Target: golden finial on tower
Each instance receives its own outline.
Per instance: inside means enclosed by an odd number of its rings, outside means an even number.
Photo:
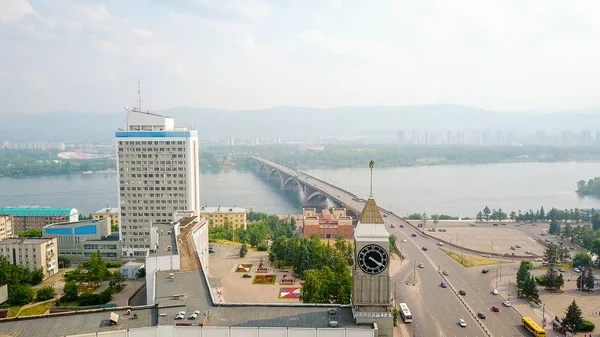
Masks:
[[[373,174],[374,162],[372,159],[369,163],[369,167],[371,172],[370,181],[370,198],[373,198],[373,192],[372,194],[373,188]]]

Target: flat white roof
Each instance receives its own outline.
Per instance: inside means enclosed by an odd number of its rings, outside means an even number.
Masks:
[[[235,207],[218,206],[220,207],[202,207],[200,211],[200,213],[244,213],[248,211],[245,208]]]
[[[106,207],[94,212],[93,214],[119,214],[119,209],[116,207]]]

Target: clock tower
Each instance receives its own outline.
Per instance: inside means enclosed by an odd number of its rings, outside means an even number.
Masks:
[[[355,229],[354,241],[355,253],[355,264],[353,268],[353,280],[352,301],[354,316],[357,324],[369,324],[376,323],[378,328],[378,336],[393,337],[393,322],[391,288],[391,280],[389,272],[390,259],[389,242],[389,234],[386,229],[383,218],[372,194],[372,174],[373,164],[372,160],[370,164],[371,172],[371,194],[364,207],[359,217],[359,221]]]

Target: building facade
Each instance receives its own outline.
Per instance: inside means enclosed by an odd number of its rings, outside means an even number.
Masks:
[[[303,232],[305,237],[310,237],[315,234],[319,235],[320,238],[327,239],[335,238],[339,235],[345,238],[353,238],[354,234],[352,219],[351,217],[346,215],[346,208],[334,208],[331,213],[328,209],[323,209],[319,214],[315,208],[303,208]]]
[[[163,223],[170,223],[173,212],[177,210],[190,210],[199,216],[199,155],[198,134],[196,130],[174,128],[174,119],[138,110],[127,110],[127,130],[116,132],[119,181],[119,211],[120,236],[123,243],[123,255],[129,257],[145,257],[149,249],[157,244],[154,224]]]
[[[74,222],[58,223],[45,226],[41,229],[43,237],[56,237],[58,246],[58,254],[72,260],[86,260],[91,257],[94,252],[99,252],[102,257],[106,259],[118,259],[121,255],[121,243],[117,232],[111,234],[111,219],[106,217],[98,220],[86,220]]]
[[[12,215],[6,214],[0,214],[0,240],[3,240],[8,238],[12,238],[13,234],[13,219]]]
[[[200,211],[200,217],[207,220],[210,227],[222,226],[226,223],[236,228],[247,228],[247,210],[243,208],[235,207],[202,207]]]
[[[8,259],[9,263],[22,266],[32,271],[38,269],[42,269],[45,279],[58,273],[58,265],[57,250],[58,244],[56,238],[43,238],[11,238],[0,241],[0,254]]]
[[[44,226],[53,223],[59,222],[78,221],[79,219],[79,214],[76,208],[60,208],[38,207],[4,207],[0,208],[0,214],[8,214],[13,216],[13,231],[22,231],[30,229],[40,229]]]
[[[108,207],[99,210],[93,213],[92,216],[93,220],[98,220],[104,218],[110,218],[111,222],[111,225],[114,226],[119,227],[119,209],[115,207]]]

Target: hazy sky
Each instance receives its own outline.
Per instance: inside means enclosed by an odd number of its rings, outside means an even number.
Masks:
[[[318,0],[0,0],[0,113],[13,112],[22,113],[61,110],[117,112],[125,105],[134,106],[136,99],[137,76],[141,76],[143,105],[154,110],[183,106],[225,108],[261,108],[284,105],[323,107],[350,105],[399,105],[453,103],[502,110],[548,109],[554,110],[600,106],[598,83],[600,76],[600,1],[518,0],[378,0],[374,1]]]

